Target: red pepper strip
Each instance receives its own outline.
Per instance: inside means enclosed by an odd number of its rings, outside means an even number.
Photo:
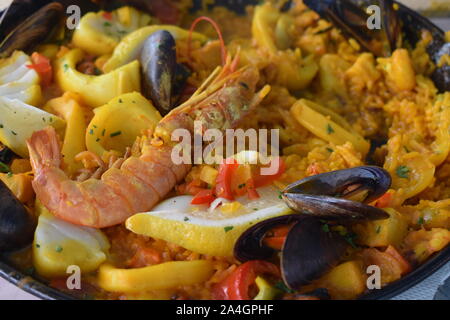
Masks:
[[[103,12],[102,15],[104,19],[111,21],[113,17],[112,18],[112,13],[110,12]]]
[[[204,189],[200,191],[199,191],[192,200],[191,203],[192,204],[206,204],[208,205],[212,203],[215,199],[214,193],[213,190],[209,189]]]
[[[259,198],[260,197],[257,191],[256,190],[254,180],[253,178],[250,178],[247,182],[246,184],[248,196],[250,200],[254,200]]]
[[[274,166],[278,169],[277,170],[273,175],[261,175],[260,171],[253,177],[255,189],[272,183],[280,177],[285,171],[286,167],[285,163],[280,156],[276,158],[271,161],[270,166]]]
[[[387,192],[375,201],[375,206],[379,208],[384,208],[389,207],[391,199],[392,199],[392,194],[388,192]]]
[[[257,276],[263,274],[268,274],[276,277],[280,277],[280,272],[277,266],[269,262],[258,260],[254,260],[243,263],[226,278],[215,286],[213,288],[213,298],[219,300],[250,300],[249,292],[250,286],[253,285]]]
[[[219,167],[218,175],[216,181],[216,193],[217,197],[221,197],[230,200],[234,200],[234,198],[231,187],[231,179],[234,172],[238,168],[238,163],[233,159],[226,159]]]
[[[30,69],[34,69],[39,75],[41,80],[41,84],[44,86],[48,86],[50,85],[52,81],[53,75],[52,67],[49,59],[41,54],[34,52],[31,56],[32,64],[26,66]]]
[[[208,17],[204,16],[201,16],[194,20],[190,27],[188,39],[188,57],[190,61],[191,53],[191,48],[192,34],[196,26],[199,22],[203,20],[209,22],[213,27],[218,35],[220,41],[221,47],[222,66],[226,64],[226,60],[227,52],[226,48],[220,28],[216,22],[212,19]]]

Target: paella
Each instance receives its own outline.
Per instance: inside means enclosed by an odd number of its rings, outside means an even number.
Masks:
[[[59,290],[81,298],[110,299],[150,299],[293,300],[354,299],[401,279],[446,247],[450,241],[450,96],[448,76],[450,35],[416,26],[415,43],[403,33],[398,4],[388,1],[381,2],[380,28],[376,29],[377,18],[350,1],[266,1],[245,7],[240,15],[223,7],[203,8],[193,14],[191,1],[158,1],[152,13],[128,5],[87,13],[68,17],[58,1],[44,6],[13,30],[0,45],[0,248],[19,269]]]

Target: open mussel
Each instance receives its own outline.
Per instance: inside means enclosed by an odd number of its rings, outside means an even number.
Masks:
[[[20,24],[11,32],[5,38],[0,45],[0,57],[8,57],[16,50],[21,50],[30,53],[36,46],[40,44],[51,35],[52,31],[59,25],[63,16],[63,5],[57,2],[52,2],[41,8]]]
[[[277,250],[268,246],[265,242],[266,238],[274,228],[281,226],[289,226],[289,230],[287,234],[280,252],[280,263],[283,280],[289,288],[296,290],[316,279],[328,271],[337,264],[347,248],[347,244],[343,237],[338,233],[331,230],[318,219],[298,214],[293,214],[274,218],[266,220],[254,225],[243,233],[235,244],[234,253],[237,259],[243,262],[250,260],[267,260],[276,255]]]
[[[0,179],[0,251],[8,251],[20,249],[30,244],[32,241],[36,225],[36,221],[32,215],[26,208],[15,196],[4,183]]]
[[[305,0],[304,3],[310,8],[315,11],[322,17],[330,21],[348,35],[356,39],[362,46],[365,50],[370,51],[377,56],[389,56],[398,46],[401,41],[401,34],[400,25],[393,8],[393,0],[371,1],[371,5],[379,5],[383,28],[377,29],[378,28],[369,29],[368,22],[370,16],[361,6],[361,1],[359,2],[348,0]]]
[[[424,30],[429,31],[433,38],[432,42],[427,46],[427,51],[432,61],[437,65],[443,55],[450,54],[450,44],[446,43],[444,32],[430,21],[416,12],[399,3],[389,0],[304,0],[304,3],[311,9],[317,12],[322,18],[327,19],[349,36],[355,38],[365,50],[372,52],[376,56],[390,56],[395,49],[400,48],[407,43],[413,46],[421,39],[421,35]],[[450,91],[450,67],[447,63],[436,68],[431,77],[434,83],[440,92]],[[370,16],[365,10],[372,5],[378,6],[382,25],[380,29],[376,28],[372,29],[368,27],[368,23]]]
[[[383,195],[389,188],[391,184],[391,178],[388,172],[380,167],[372,166],[362,166],[354,168],[339,170],[311,176],[289,185],[282,193],[282,197],[288,205],[293,210],[325,219],[344,221],[371,220],[384,219],[390,217],[387,213],[381,209],[365,204],[371,202]]]
[[[145,96],[151,100],[162,116],[166,115],[173,107],[177,99],[176,98],[180,91],[182,86],[190,74],[183,65],[177,64],[176,57],[176,43],[171,33],[165,30],[161,30],[153,33],[148,37],[144,43],[140,56],[140,60],[143,70],[143,91]]]

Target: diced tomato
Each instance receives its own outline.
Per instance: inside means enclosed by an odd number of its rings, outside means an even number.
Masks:
[[[402,275],[403,275],[411,271],[411,269],[412,269],[410,264],[396,249],[396,248],[391,245],[389,245],[385,251],[386,254],[388,254],[394,258],[398,263],[402,271]]]
[[[285,172],[286,166],[284,162],[281,157],[276,157],[278,158],[273,159],[270,164],[270,167],[273,166],[278,169],[276,171],[273,175],[263,175],[261,174],[261,170],[262,169],[258,170],[258,173],[254,175],[253,179],[255,188],[257,188],[268,185],[272,183],[276,180]]]
[[[53,77],[53,73],[51,63],[49,59],[43,55],[36,52],[34,52],[31,56],[32,63],[31,65],[27,65],[28,68],[33,69],[39,74],[41,80],[41,84],[44,86],[48,86],[52,83]]]
[[[191,203],[192,204],[205,204],[209,205],[210,204],[215,200],[214,191],[210,189],[204,189],[200,191],[199,191],[192,200]]]
[[[103,12],[102,15],[104,19],[111,21],[113,17],[111,12]]]
[[[231,183],[231,179],[234,172],[238,168],[238,163],[233,159],[227,159],[220,165],[218,174],[216,182],[216,193],[217,197],[221,197],[230,200],[235,200],[232,192]]]
[[[385,208],[390,206],[390,203],[392,199],[392,193],[388,192],[386,192],[386,193],[376,200],[375,205],[376,207],[381,208]]]
[[[199,192],[203,190],[204,190],[204,183],[199,179],[194,179],[194,180],[187,184],[185,190],[186,193],[194,196]]]
[[[267,274],[276,277],[280,277],[280,272],[277,266],[269,262],[258,260],[254,260],[243,263],[226,278],[215,286],[213,288],[213,298],[219,300],[247,300],[251,299],[249,294],[250,288],[255,282],[255,280],[258,275]]]

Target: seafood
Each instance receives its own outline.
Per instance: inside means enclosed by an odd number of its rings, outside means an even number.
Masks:
[[[7,250],[5,251],[20,249],[31,243],[33,238],[36,222],[32,213],[28,211],[26,207],[19,201],[4,183],[0,179],[0,250]]]
[[[101,228],[121,223],[134,213],[147,211],[160,201],[173,187],[183,179],[190,169],[190,164],[175,164],[171,158],[173,144],[170,140],[171,129],[184,128],[193,131],[192,123],[196,118],[206,124],[209,115],[215,113],[217,121],[208,123],[209,127],[223,129],[234,126],[254,107],[259,98],[254,99],[255,85],[258,79],[258,72],[251,68],[233,71],[234,65],[230,58],[221,73],[219,68],[218,77],[205,85],[204,91],[200,91],[184,104],[173,110],[159,123],[155,131],[155,138],[160,143],[145,146],[140,157],[131,157],[124,161],[120,168],[112,167],[102,175],[100,180],[90,179],[80,182],[71,181],[60,167],[62,161],[58,139],[55,130],[50,128],[35,132],[27,142],[34,174],[33,187],[39,200],[54,214],[64,220],[80,225]],[[222,109],[223,105],[229,107]]]
[[[176,66],[176,56],[175,41],[172,35],[168,31],[162,30],[152,34],[145,40],[141,54],[140,59],[143,70],[143,91],[146,95],[146,97],[151,99],[157,108],[164,117],[171,109],[172,105],[172,95]]]
[[[16,50],[22,50],[28,52],[32,51],[33,49],[50,35],[52,30],[58,25],[61,19],[63,11],[63,7],[60,3],[52,2],[37,11],[16,28],[4,39],[0,45],[0,57],[8,57]]]
[[[437,66],[431,77],[436,86],[440,92],[450,91],[450,65],[446,64],[440,65],[440,61],[443,56],[450,53],[450,44],[445,41],[445,34],[442,30],[418,13],[398,3],[395,3],[401,10],[395,9],[393,0],[375,1],[362,1],[356,2],[348,0],[325,0],[321,1],[311,0],[304,0],[305,4],[324,18],[329,20],[346,33],[357,40],[364,48],[377,56],[390,56],[395,49],[402,47],[406,40],[410,45],[414,45],[421,39],[421,35],[424,30],[429,31],[432,35],[432,40],[427,47],[427,51],[433,61]],[[372,30],[366,27],[370,15],[363,9],[367,6],[376,4],[381,8],[382,26],[380,30],[374,29]],[[402,40],[402,34],[406,36]]]
[[[282,196],[291,209],[327,219],[348,220],[367,219],[374,220],[388,218],[388,214],[378,208],[364,204],[372,201],[378,198],[388,190],[391,184],[391,178],[388,172],[381,168],[373,166],[362,166],[355,168],[340,170],[312,176],[291,184],[282,192]],[[362,196],[361,202],[347,200],[352,197],[357,197]]]
[[[382,210],[356,201],[334,198],[338,196],[345,198],[355,198],[366,203],[378,198],[386,192],[390,185],[391,181],[389,174],[383,169],[375,166],[364,166],[330,172],[309,177],[292,184],[283,191],[282,197],[291,209],[299,213],[286,215],[265,220],[251,227],[242,234],[235,244],[234,253],[235,257],[242,262],[251,260],[264,259],[270,259],[275,256],[277,251],[281,251],[280,262],[283,280],[291,289],[298,289],[316,279],[336,265],[346,250],[347,244],[343,235],[335,230],[326,223],[353,223],[363,220],[372,220],[389,218],[388,214]],[[281,226],[286,228],[285,235],[280,248],[274,248],[264,240],[271,234],[273,230]]]

